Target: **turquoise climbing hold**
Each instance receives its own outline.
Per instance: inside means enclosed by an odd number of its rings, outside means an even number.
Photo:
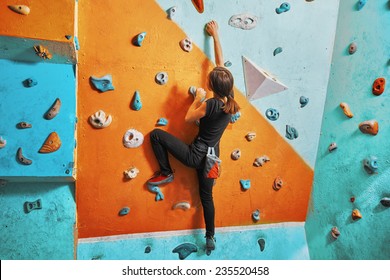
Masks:
[[[274,50],[273,55],[275,56],[283,51],[284,50],[280,47],[278,47]]]
[[[273,108],[270,108],[266,110],[266,116],[269,120],[274,121],[275,121],[279,118],[279,114],[278,110],[277,110]]]
[[[145,254],[149,254],[150,253],[152,249],[151,250],[151,246],[147,245],[149,246],[146,246],[144,252]]]
[[[122,216],[126,215],[130,213],[130,208],[129,207],[125,207],[121,209],[119,213],[120,216]]]
[[[24,204],[24,206],[26,213],[30,213],[31,211],[36,210],[42,209],[42,206],[41,199],[38,199],[38,200],[31,202],[26,201]]]
[[[288,125],[286,125],[286,136],[285,134],[286,138],[287,138],[291,140],[296,139],[298,136],[298,132],[295,128]]]
[[[78,50],[80,49],[80,46],[79,41],[77,36],[75,36],[74,39],[75,49]]]
[[[131,108],[134,110],[139,111],[142,107],[142,103],[140,97],[139,91],[135,91],[131,104]]]
[[[92,76],[91,75],[90,80],[94,87],[101,92],[110,91],[110,90],[114,90],[114,87],[112,83],[112,76],[109,74],[106,75],[100,78]]]
[[[357,10],[359,11],[364,7],[367,2],[367,0],[359,0],[357,4]]]
[[[166,126],[168,124],[168,120],[164,118],[159,118],[156,124],[156,125],[161,126]]]
[[[227,60],[224,64],[225,67],[231,67],[232,66],[232,62],[228,61]]]
[[[247,190],[251,187],[251,183],[249,179],[247,180],[241,179],[240,182],[241,187],[245,190]]]
[[[164,199],[164,196],[159,187],[155,185],[147,184],[147,186],[149,190],[150,191],[154,193],[156,193],[155,201],[159,201]]]
[[[133,38],[133,40],[132,40],[134,45],[141,47],[146,35],[146,32],[141,32],[143,33],[140,33]]]
[[[276,13],[279,14],[286,12],[290,10],[290,4],[286,2],[285,2],[281,4],[279,8],[276,8]]]
[[[196,245],[191,243],[184,243],[179,245],[172,250],[173,253],[178,253],[179,257],[180,260],[184,260],[186,258],[192,253],[197,252],[198,250]]]
[[[236,113],[231,115],[230,123],[234,123],[241,117],[241,113],[239,112]]]
[[[259,221],[260,219],[260,212],[257,208],[253,213],[252,211],[252,217],[255,221]]]
[[[36,79],[32,78],[29,78],[23,81],[23,85],[26,87],[32,87],[37,85],[38,83]]]
[[[377,158],[374,156],[369,156],[369,157],[363,160],[363,166],[365,170],[368,174],[372,174],[377,173],[378,165]]]
[[[308,103],[309,102],[309,98],[305,97],[306,96],[301,96],[299,101],[301,105],[301,108],[305,107]]]

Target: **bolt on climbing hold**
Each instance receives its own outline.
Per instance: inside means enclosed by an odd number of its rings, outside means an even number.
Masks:
[[[331,152],[337,149],[337,144],[334,142],[333,142],[329,145],[328,150],[330,152]]]
[[[27,79],[22,82],[25,88],[26,87],[33,87],[37,85],[38,83],[36,79],[32,78],[29,78]]]
[[[22,150],[22,149],[20,146],[17,151],[17,158],[20,163],[24,165],[30,165],[32,164],[32,160],[28,159],[29,158],[24,157]]]
[[[103,128],[107,127],[111,124],[112,120],[112,116],[111,115],[107,115],[106,117],[106,113],[102,110],[100,110],[98,111],[89,117],[89,121],[92,126],[96,128]]]
[[[168,81],[168,74],[165,72],[158,72],[155,77],[155,80],[157,84],[162,85],[166,84]]]
[[[133,166],[123,172],[124,176],[128,179],[133,179],[138,175],[139,171],[139,169]]]
[[[368,0],[359,0],[357,4],[357,10],[360,11],[365,5],[367,1]]]
[[[340,107],[341,107],[344,113],[347,117],[351,118],[353,117],[353,113],[352,113],[348,104],[344,102],[342,102],[341,104],[340,102]]]
[[[6,140],[1,137],[3,136],[0,136],[0,149],[5,147],[7,142]]]
[[[30,8],[28,6],[24,5],[9,5],[8,8],[13,11],[19,14],[26,15],[28,15],[30,12]]]
[[[52,57],[52,55],[47,48],[41,45],[38,45],[33,47],[35,51],[38,56],[44,59],[51,59]]]
[[[301,108],[305,107],[308,103],[309,102],[309,98],[305,97],[306,96],[301,96],[299,101],[301,105]]]
[[[139,91],[138,90],[134,93],[131,103],[131,109],[138,111],[142,108],[142,103],[140,97]]]
[[[340,233],[337,227],[332,227],[331,232],[332,237],[335,239],[337,239],[340,235]]]
[[[48,120],[50,120],[57,116],[60,111],[61,105],[61,100],[58,98],[56,98],[56,99],[52,105],[46,113],[45,112],[44,118]]]
[[[109,74],[108,74],[98,78],[100,77],[97,77],[91,76],[90,79],[91,82],[95,88],[101,92],[110,91],[110,90],[114,90],[114,87],[112,83],[112,76]]]
[[[31,128],[33,126],[29,123],[25,122],[19,122],[16,126],[18,127],[16,128],[23,129]]]
[[[167,16],[170,20],[174,20],[173,19],[175,16],[177,11],[177,7],[175,6],[172,7],[167,10]]]
[[[156,194],[155,199],[155,201],[159,201],[164,199],[164,196],[159,187],[155,185],[149,184],[147,184],[147,186],[149,190],[150,191]]]
[[[203,13],[204,11],[204,5],[203,0],[192,0],[192,2],[194,6],[199,13]]]
[[[352,215],[351,216],[353,220],[357,220],[362,218],[362,216],[359,210],[358,209],[354,209],[352,212]]]
[[[60,148],[62,143],[61,142],[59,135],[55,132],[51,132],[41,147],[39,151],[39,153],[51,153],[56,151]]]
[[[125,207],[121,209],[118,214],[119,216],[123,216],[128,214],[130,213],[130,209],[129,207]]]
[[[227,67],[231,67],[232,66],[232,62],[228,61],[226,61],[225,63],[224,61],[224,66]]]
[[[236,112],[237,113],[231,115],[230,122],[230,123],[234,123],[238,121],[237,120],[241,117],[241,112],[240,111]]]
[[[359,124],[359,128],[362,133],[367,134],[375,135],[377,134],[379,130],[379,126],[377,121],[375,120],[367,120],[369,121],[364,121]]]
[[[384,92],[385,88],[386,82],[385,78],[381,77],[375,80],[372,87],[372,92],[373,94],[378,96],[382,94]]]
[[[166,126],[168,124],[168,120],[165,118],[159,118],[156,123],[157,126]]]
[[[365,171],[369,174],[373,174],[377,173],[378,165],[377,158],[374,156],[369,156],[369,157],[363,160],[363,167]]]
[[[179,245],[172,250],[172,253],[178,253],[179,257],[180,260],[184,260],[186,258],[192,253],[197,252],[198,250],[196,245],[191,243],[184,243]]]
[[[251,186],[251,183],[249,179],[246,180],[242,179],[240,181],[241,188],[244,190],[248,190]]]
[[[131,129],[127,130],[123,138],[123,143],[125,147],[130,148],[135,148],[141,146],[144,140],[144,137],[142,133],[134,129]]]
[[[255,139],[256,137],[256,133],[254,132],[250,132],[245,136],[247,140],[248,142],[249,140],[249,142]]]
[[[273,56],[275,56],[283,51],[282,47],[278,47],[274,49],[276,50],[273,51]]]
[[[383,206],[388,207],[390,207],[390,198],[386,197],[382,198],[380,202]]]
[[[235,149],[231,154],[231,158],[234,160],[238,160],[241,156],[241,152],[240,149]]]
[[[263,250],[264,252],[265,246],[265,240],[263,238],[259,238],[261,239],[258,239],[258,244],[260,248],[261,253]]]
[[[270,158],[268,156],[264,155],[263,156],[256,158],[253,164],[254,166],[258,167],[263,166],[266,162],[270,161]]]
[[[280,190],[282,188],[283,184],[283,180],[278,176],[279,177],[276,177],[273,183],[273,189],[276,191]]]
[[[181,209],[186,211],[190,209],[191,207],[190,203],[186,201],[181,201],[179,202],[174,204],[172,208],[173,210],[177,209]]]
[[[72,38],[72,35],[65,35],[65,37],[68,41],[69,40]]]
[[[243,14],[239,14],[231,16],[229,20],[228,24],[233,27],[238,28],[245,30],[249,30],[255,28],[257,24],[258,20],[259,19],[255,16],[250,14],[245,13]]]
[[[357,46],[355,42],[351,42],[353,43],[350,43],[348,50],[349,54],[351,54],[351,55],[355,53],[357,50]]]
[[[273,108],[268,108],[270,109],[267,109],[265,114],[268,119],[272,121],[275,121],[279,118],[279,114],[278,110],[277,110]]]
[[[141,47],[146,35],[146,32],[142,32],[133,37],[132,41],[133,45],[140,47]]]
[[[145,254],[149,254],[151,251],[152,250],[150,245],[148,245],[147,247],[146,245],[144,252]]]
[[[42,206],[41,199],[38,199],[38,200],[31,202],[26,201],[24,204],[24,209],[26,213],[30,213],[31,211],[36,210],[42,209]]]
[[[291,140],[298,138],[298,131],[293,127],[289,125],[286,125],[286,136],[285,134],[286,138],[287,138]]]
[[[191,39],[187,37],[188,38],[185,38],[179,42],[179,44],[183,51],[188,52],[190,52],[191,51],[193,47],[193,43]]]
[[[279,14],[286,12],[290,10],[290,4],[286,2],[285,2],[281,4],[280,7],[275,9],[276,13]]]
[[[351,203],[355,202],[355,197],[353,195],[350,199],[350,202],[353,202]]]
[[[252,212],[252,217],[255,222],[259,221],[260,219],[260,213],[259,209],[256,209],[256,210]]]
[[[190,93],[195,99],[196,95],[196,91],[198,89],[194,86],[190,86],[188,90],[189,95]]]

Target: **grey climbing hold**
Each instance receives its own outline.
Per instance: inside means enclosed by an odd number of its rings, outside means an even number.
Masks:
[[[175,6],[172,7],[167,10],[168,19],[169,17],[170,21],[171,19],[172,21],[175,16],[177,11],[177,7]]]
[[[20,146],[17,151],[17,157],[19,162],[24,165],[30,165],[32,164],[32,160],[29,159],[25,157],[24,156],[22,152],[22,148]]]
[[[301,108],[305,107],[308,103],[309,102],[309,98],[305,97],[306,96],[301,96],[299,101],[301,105]]]
[[[377,158],[374,156],[369,156],[369,157],[363,160],[363,165],[364,169],[368,174],[372,174],[377,173],[378,165]]]
[[[160,72],[156,74],[155,79],[156,83],[160,85],[163,85],[167,83],[168,81],[168,74],[165,72]]]
[[[114,87],[112,83],[112,76],[109,74],[100,77],[100,78],[92,76],[91,75],[90,80],[94,87],[101,92],[110,91],[110,90],[114,90]]]
[[[152,249],[151,250],[151,246],[147,245],[149,246],[146,246],[144,252],[145,254],[149,254],[150,253]]]
[[[146,35],[146,32],[142,32],[140,33],[134,37],[133,37],[132,41],[133,45],[140,47],[141,47]]]
[[[334,142],[333,142],[329,145],[328,150],[330,152],[331,152],[337,149],[337,144]]]
[[[255,28],[257,24],[258,19],[256,16],[249,14],[244,13],[244,14],[233,15],[229,20],[228,24],[233,27],[238,28],[245,30],[249,30]]]
[[[259,238],[261,239],[258,239],[258,242],[260,249],[261,252],[264,251],[265,247],[265,240],[263,238]]]
[[[298,131],[293,127],[289,125],[286,125],[286,136],[285,134],[286,138],[287,138],[291,140],[296,139],[298,136]]]
[[[277,109],[271,108],[270,108],[266,110],[266,114],[265,112],[267,118],[272,121],[276,121],[279,117],[279,113]]]
[[[196,91],[198,89],[194,86],[190,86],[189,91],[188,89],[189,94],[191,94],[195,99],[196,95]]]
[[[390,198],[386,197],[385,197],[383,198],[382,198],[380,202],[381,202],[382,205],[386,207],[390,207]]]
[[[253,220],[257,222],[258,221],[260,220],[260,211],[261,210],[257,209],[253,212],[252,211],[252,216]]]
[[[242,189],[247,190],[251,187],[251,183],[249,179],[246,180],[242,179],[240,180],[240,184],[242,188]]]
[[[25,88],[26,87],[33,87],[37,85],[38,83],[36,79],[32,78],[29,78],[27,79],[22,82]]]
[[[30,213],[31,211],[36,210],[42,209],[42,206],[41,199],[38,199],[38,200],[31,202],[26,201],[24,204],[24,208],[26,213]]]
[[[30,128],[33,126],[29,123],[25,122],[20,122],[16,125],[18,129],[25,129]]]
[[[123,216],[129,214],[130,212],[130,208],[129,207],[125,207],[121,209],[119,213],[119,216]]]
[[[186,258],[192,253],[197,252],[198,250],[196,245],[191,243],[184,243],[179,245],[175,248],[174,248],[172,252],[174,253],[178,253],[179,257],[180,260],[184,260]]]
[[[283,51],[284,50],[280,47],[277,47],[273,52],[273,56],[275,56]]]
[[[256,158],[253,164],[254,166],[258,167],[263,166],[266,162],[270,161],[270,158],[268,156],[264,155],[263,156]]]
[[[132,99],[131,106],[132,109],[138,111],[142,108],[142,103],[140,97],[139,91],[137,89],[134,94]]]

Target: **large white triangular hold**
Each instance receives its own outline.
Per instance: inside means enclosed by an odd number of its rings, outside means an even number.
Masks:
[[[246,96],[248,100],[253,100],[261,98],[287,89],[287,87],[282,83],[274,76],[268,72],[261,68],[257,66],[246,57],[242,56],[242,60],[244,72],[244,76],[246,89]]]

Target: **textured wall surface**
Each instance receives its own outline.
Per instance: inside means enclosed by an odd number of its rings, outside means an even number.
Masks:
[[[390,135],[388,113],[389,89],[379,96],[372,95],[372,85],[376,78],[383,77],[388,81],[390,77],[389,57],[390,43],[388,28],[390,21],[390,4],[387,0],[370,1],[358,12],[357,1],[349,0],[340,2],[340,15],[338,24],[330,79],[317,158],[311,203],[306,224],[306,231],[311,259],[390,259],[390,226],[388,222],[390,209],[383,206],[379,201],[384,197],[389,197],[390,168],[388,140]],[[360,122],[374,119],[379,123],[379,133],[375,136],[362,133],[359,129]],[[369,175],[363,168],[362,161],[371,155],[377,157],[378,170],[376,174]],[[346,102],[354,114],[353,118],[347,118],[339,106],[341,102]],[[330,229],[336,225],[341,233],[336,241],[330,236]],[[351,216],[353,209],[358,209],[363,217],[359,220],[352,220]],[[353,55],[348,54],[349,43],[356,42],[357,50]],[[333,142],[337,142],[338,150],[328,153],[328,146]]]

